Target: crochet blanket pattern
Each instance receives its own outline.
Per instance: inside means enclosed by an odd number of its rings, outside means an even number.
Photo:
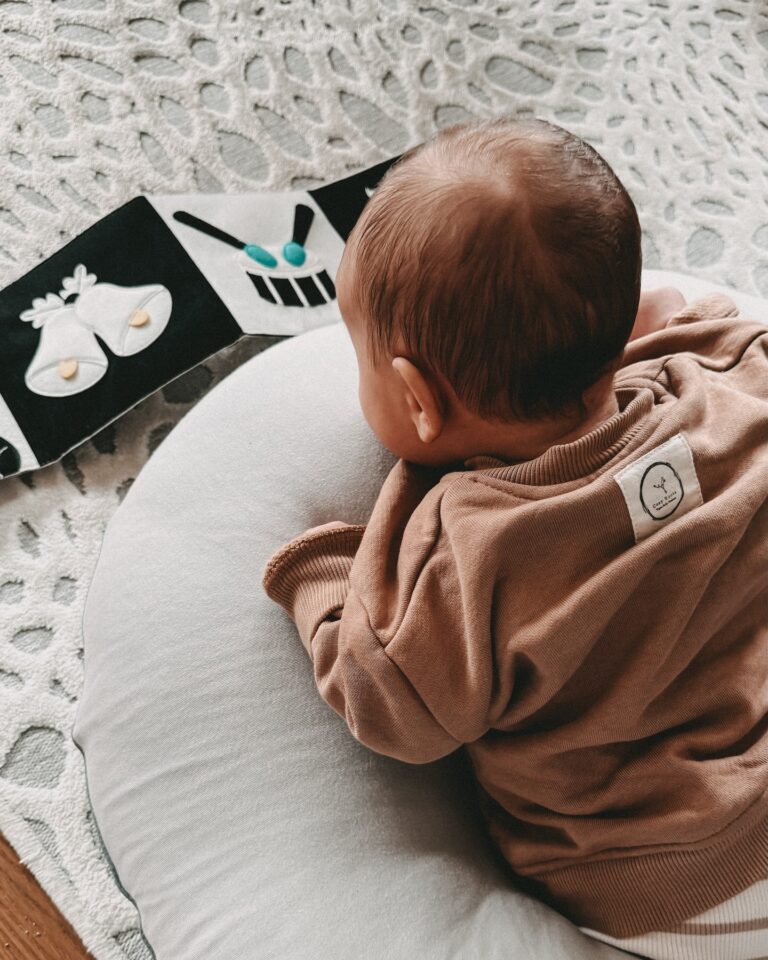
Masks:
[[[567,127],[593,144],[609,160],[636,202],[644,232],[644,267],[682,271],[768,297],[768,20],[764,5],[741,0],[610,3],[604,0],[299,0],[254,4],[208,0],[63,0],[49,4],[16,0],[2,4],[0,42],[0,281],[8,286],[107,214],[140,194],[244,193],[315,188],[392,157],[453,122],[507,112],[541,116]],[[132,903],[119,891],[93,825],[81,757],[69,736],[82,680],[81,610],[107,521],[158,444],[200,398],[239,364],[275,340],[253,335],[225,348],[147,398],[58,462],[0,483],[0,828],[98,960],[145,960],[150,956]],[[91,281],[67,272],[68,279],[76,286]]]

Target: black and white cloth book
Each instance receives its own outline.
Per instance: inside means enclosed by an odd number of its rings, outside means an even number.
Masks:
[[[57,460],[159,388],[245,335],[294,335],[340,320],[333,283],[346,240],[373,190],[399,155],[313,190],[240,194],[140,195],[107,215],[21,278],[0,291],[0,478],[29,471]]]

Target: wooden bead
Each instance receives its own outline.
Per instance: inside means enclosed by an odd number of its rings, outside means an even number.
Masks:
[[[78,361],[69,357],[68,359],[63,359],[58,362],[58,372],[61,377],[65,379],[69,379],[77,373],[78,365]]]
[[[138,309],[134,311],[129,320],[129,324],[133,327],[140,327],[146,324],[150,319],[147,311],[143,309]]]

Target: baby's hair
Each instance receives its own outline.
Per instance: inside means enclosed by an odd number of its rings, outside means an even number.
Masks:
[[[389,355],[399,334],[414,363],[444,376],[467,409],[487,419],[535,420],[587,414],[583,394],[592,384],[617,367],[638,311],[641,275],[641,232],[635,205],[607,162],[587,143],[565,129],[541,119],[502,116],[497,119],[464,123],[443,129],[434,138],[407,151],[384,175],[347,240],[354,254],[354,291],[368,329],[369,345],[374,358]]]

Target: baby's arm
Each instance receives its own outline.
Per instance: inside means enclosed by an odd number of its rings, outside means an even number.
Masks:
[[[664,328],[671,317],[685,306],[686,302],[681,292],[674,287],[669,286],[641,292],[638,310],[633,328],[628,342]]]
[[[643,311],[638,311],[638,330],[633,332],[633,339],[625,345],[620,365],[622,370],[640,362],[650,361],[661,362],[661,367],[649,368],[646,372],[655,378],[671,356],[684,355],[696,359],[710,369],[724,370],[733,365],[735,359],[755,338],[765,335],[765,323],[742,317],[735,302],[725,293],[714,291],[678,306],[682,295],[673,288],[662,288],[658,291],[649,291],[652,299],[643,304]]]
[[[311,529],[281,548],[267,563],[263,579],[264,590],[288,612],[312,661],[316,685],[323,699],[343,718],[357,740],[375,751],[413,764],[435,761],[486,733],[493,685],[493,660],[487,628],[466,617],[466,606],[456,598],[478,593],[479,585],[471,581],[479,567],[467,557],[455,557],[455,538],[446,534],[440,511],[446,485],[436,484],[428,469],[399,461],[388,476],[366,527],[335,522]]]

